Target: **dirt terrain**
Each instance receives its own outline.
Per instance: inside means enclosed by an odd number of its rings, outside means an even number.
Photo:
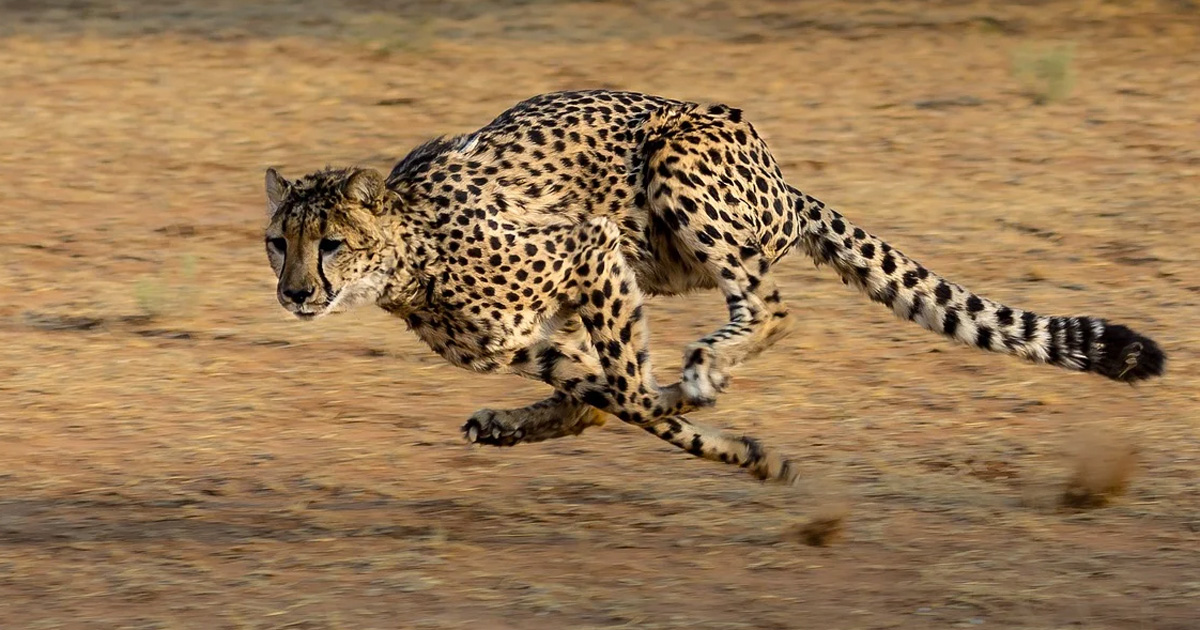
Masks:
[[[1200,8],[1190,0],[1106,2],[802,2],[755,0],[472,1],[388,0],[321,2],[0,0],[0,629],[284,629],[763,629],[980,628],[1188,630],[1200,627],[1200,274]],[[445,365],[384,314],[367,311],[305,324],[279,309],[262,244],[265,167],[293,176],[332,163],[388,167],[423,139],[477,128],[514,102],[542,91],[590,87],[623,88],[740,105],[771,144],[792,181],[931,268],[988,296],[1044,313],[1110,316],[1157,338],[1171,355],[1166,378],[1134,388],[959,347],[897,320],[797,253],[781,269],[782,288],[800,322],[796,335],[742,369],[716,409],[694,418],[755,436],[799,459],[804,473],[795,488],[762,485],[734,468],[697,460],[615,420],[580,437],[508,449],[468,448],[457,430],[476,407],[525,405],[546,389],[511,377],[473,375]],[[651,302],[659,380],[677,373],[680,348],[722,321],[719,294]],[[836,533],[812,547],[801,529],[823,520]],[[1087,492],[1125,484],[1110,500]]]

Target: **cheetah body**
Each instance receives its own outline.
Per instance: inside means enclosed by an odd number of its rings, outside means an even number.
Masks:
[[[715,403],[735,366],[765,350],[789,332],[789,315],[769,271],[794,247],[804,251],[904,319],[979,348],[1130,382],[1162,373],[1163,353],[1152,340],[1095,317],[1043,317],[985,299],[931,272],[822,203],[789,185],[764,141],[739,110],[723,105],[690,103],[636,93],[598,90],[544,94],[521,102],[476,132],[427,142],[400,161],[386,178],[371,169],[328,169],[290,182],[269,169],[266,182],[272,221],[267,229],[268,253],[279,279],[279,301],[299,316],[309,318],[371,302],[404,319],[417,335],[450,363],[476,371],[514,373],[552,384],[554,396],[519,410],[480,410],[463,427],[470,441],[504,446],[576,434],[612,414],[702,457],[742,465],[761,478],[793,479],[796,468],[752,438],[727,436],[691,423],[683,414]],[[723,292],[730,315],[729,323],[685,348],[680,382],[659,387],[650,370],[643,302],[647,295],[675,295],[713,287]]]
[[[428,303],[403,303],[394,312],[404,315],[418,335],[453,364],[488,373],[506,367],[517,352],[541,335],[548,321],[556,329],[573,271],[580,265],[581,244],[599,239],[618,249],[643,295],[673,295],[716,286],[715,278],[701,263],[709,254],[681,243],[678,234],[697,210],[712,215],[693,237],[710,246],[717,240],[737,238],[736,248],[746,244],[776,260],[796,242],[796,223],[787,186],[764,145],[738,111],[720,105],[703,106],[633,93],[585,92],[546,95],[521,103],[475,133],[425,144],[396,166],[386,181],[390,189],[408,192],[410,207],[446,207],[436,226],[428,232],[439,251],[438,262],[426,267],[431,281]],[[651,197],[672,194],[670,164],[684,157],[684,149],[659,156],[666,134],[683,128],[675,143],[701,144],[705,134],[723,135],[739,147],[704,156],[708,198],[682,196],[691,212],[679,212]],[[732,229],[717,229],[724,222]]]

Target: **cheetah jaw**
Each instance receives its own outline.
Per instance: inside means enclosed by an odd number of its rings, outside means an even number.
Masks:
[[[323,317],[330,314],[343,313],[365,304],[374,303],[382,295],[388,274],[381,272],[366,276],[344,286],[336,292],[332,299],[328,301],[323,309],[313,314],[313,319]]]

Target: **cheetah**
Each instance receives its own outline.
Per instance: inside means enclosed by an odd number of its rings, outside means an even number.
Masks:
[[[590,90],[547,93],[521,101],[475,132],[430,140],[401,159],[387,176],[371,168],[327,168],[290,181],[269,168],[265,178],[269,215],[265,243],[282,307],[305,321],[371,303],[400,318],[430,348],[453,365],[482,373],[510,373],[552,385],[550,397],[520,409],[480,409],[461,428],[468,442],[502,447],[576,435],[614,415],[698,457],[741,466],[760,479],[793,483],[798,466],[752,437],[730,435],[689,421],[685,414],[715,404],[735,368],[787,336],[792,319],[770,270],[797,247],[898,316],[960,343],[1131,384],[1164,373],[1165,354],[1154,341],[1118,324],[1094,317],[1043,316],[984,298],[934,273],[817,199],[788,184],[766,144],[740,110],[723,104],[701,104],[628,91]],[[656,382],[649,359],[645,298],[720,289],[729,312],[729,322],[683,349],[680,381],[664,386]]]

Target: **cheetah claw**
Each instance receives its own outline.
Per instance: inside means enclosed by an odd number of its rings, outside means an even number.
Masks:
[[[475,413],[461,428],[468,443],[475,444],[497,446],[512,446],[522,441],[526,435],[522,429],[506,427],[497,422],[496,413],[486,410]]]

